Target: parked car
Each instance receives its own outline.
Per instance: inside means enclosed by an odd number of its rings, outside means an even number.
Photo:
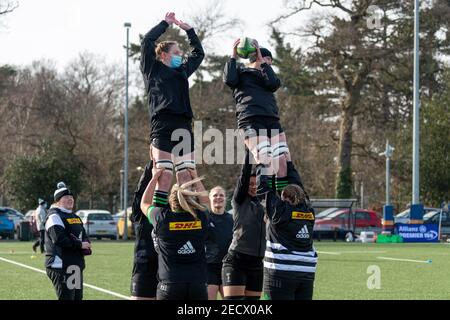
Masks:
[[[382,227],[381,223],[381,219],[375,211],[373,211],[362,209],[356,209],[352,210],[352,215],[349,214],[350,210],[348,209],[340,209],[329,214],[324,218],[316,220],[314,228],[314,237],[318,239],[331,238],[335,240],[340,239],[345,239],[348,234],[351,234],[353,239],[355,234],[359,234],[363,231],[371,231],[380,232]]]
[[[5,209],[7,213],[7,215],[11,218],[14,223],[14,229],[17,234],[19,233],[20,223],[20,222],[24,220],[25,218],[23,214],[17,210],[13,208],[7,207],[2,207],[2,209]]]
[[[125,223],[124,214],[124,210],[122,210],[122,211],[116,214],[114,219],[118,222],[117,223],[118,235],[119,239],[122,239],[124,235]],[[134,224],[131,222],[130,217],[132,212],[132,208],[128,206],[127,213],[127,227],[128,231],[127,235],[128,239],[135,237],[135,233]]]
[[[450,212],[445,210],[442,211],[442,219],[440,217],[441,211],[440,209],[436,211],[433,211],[426,213],[423,218],[425,224],[439,224],[440,220],[441,219],[441,235],[450,235]]]
[[[3,239],[5,238],[14,239],[14,234],[15,230],[13,221],[10,217],[7,212],[9,212],[4,208],[0,208],[0,235]]]
[[[25,221],[31,222],[30,223],[31,232],[34,237],[38,236],[39,231],[38,230],[38,226],[36,225],[35,214],[35,210],[29,210],[25,215]]]
[[[410,219],[410,210],[409,208],[394,216],[394,223],[401,223],[405,224],[409,223]],[[424,207],[424,211],[423,214],[425,215],[429,212],[435,211],[439,211],[441,209],[437,208]]]
[[[117,239],[117,226],[110,212],[105,210],[80,210],[76,212],[76,213],[82,220],[88,236],[92,238],[96,238],[99,240],[103,238],[109,238],[113,240]]]

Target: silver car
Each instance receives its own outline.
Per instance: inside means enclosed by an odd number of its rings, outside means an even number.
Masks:
[[[102,238],[109,238],[113,240],[117,240],[117,225],[112,216],[110,212],[105,210],[80,210],[75,213],[81,218],[88,236],[92,238],[96,238],[99,240]]]
[[[410,210],[409,208],[394,216],[394,222],[397,223],[408,224],[410,220]],[[436,208],[431,208],[425,207],[423,212],[424,216],[428,213],[434,211],[441,210]]]

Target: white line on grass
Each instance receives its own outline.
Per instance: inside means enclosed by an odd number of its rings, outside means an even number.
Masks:
[[[317,251],[317,253],[322,254],[336,255],[340,255],[342,253],[336,252],[329,252],[321,251]]]
[[[322,254],[336,255],[347,254],[367,254],[371,253],[374,254],[385,253],[388,251],[347,251],[335,252],[317,251],[317,253]]]
[[[130,298],[128,297],[115,292],[104,289],[85,283],[84,282],[84,286],[107,294],[121,298],[126,300],[130,300]],[[2,261],[16,265],[30,270],[44,274],[46,274],[47,273],[43,270],[39,269],[20,263],[10,260],[0,257],[0,261]]]
[[[378,259],[387,260],[398,261],[409,262],[424,263],[428,264],[432,263],[432,261],[431,259],[427,260],[420,260],[402,259],[398,258],[382,257],[377,257]]]
[[[359,254],[374,253],[385,253],[388,251],[341,251],[341,253]]]

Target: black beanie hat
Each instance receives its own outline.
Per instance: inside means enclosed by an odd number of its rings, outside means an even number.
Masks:
[[[271,57],[269,58],[273,59],[272,53],[267,49],[262,47],[260,48],[261,56],[264,57]],[[257,54],[255,53],[249,57],[250,62],[252,63],[256,61]]]
[[[73,196],[73,194],[66,186],[64,182],[59,182],[57,185],[57,189],[54,193],[54,201],[57,202],[63,197],[67,195],[69,195]]]

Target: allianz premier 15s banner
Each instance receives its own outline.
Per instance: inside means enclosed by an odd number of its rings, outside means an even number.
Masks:
[[[395,224],[395,233],[399,235],[403,238],[403,242],[438,242],[438,224],[401,224],[397,223],[399,224]]]

